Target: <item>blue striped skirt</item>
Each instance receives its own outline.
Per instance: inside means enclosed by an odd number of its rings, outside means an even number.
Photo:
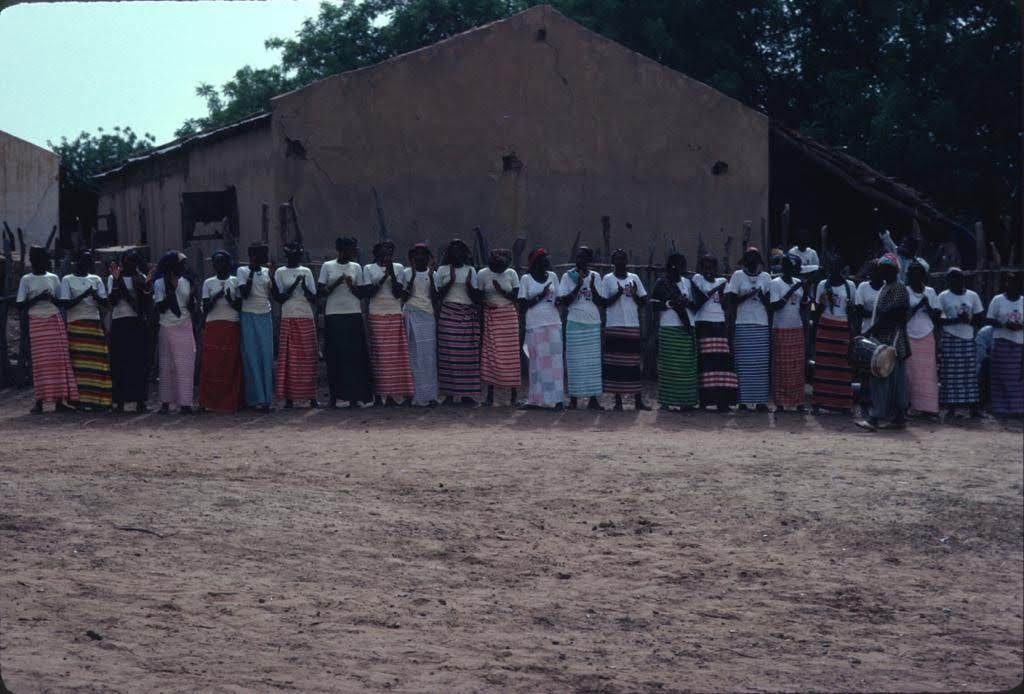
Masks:
[[[601,325],[567,321],[566,326],[566,363],[568,379],[568,393],[570,397],[588,397],[601,395],[603,388],[601,354]]]
[[[742,404],[767,404],[769,397],[770,339],[768,326],[756,325],[736,325],[733,348],[735,360],[735,370],[739,381],[738,402]]]
[[[974,340],[960,338],[943,331],[941,339],[941,356],[939,361],[940,401],[942,405],[966,405],[978,403],[980,398],[976,360],[977,354]]]

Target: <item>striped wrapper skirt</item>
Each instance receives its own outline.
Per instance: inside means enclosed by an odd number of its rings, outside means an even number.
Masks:
[[[805,404],[805,342],[803,327],[795,327],[772,329],[772,351],[771,390],[773,403],[779,407],[795,407]]]
[[[483,312],[483,339],[480,360],[481,380],[483,384],[503,388],[518,388],[521,384],[521,374],[519,340],[519,325],[518,312],[513,304],[499,306],[485,305]]]
[[[158,333],[159,367],[159,397],[161,402],[191,407],[193,403],[194,375],[196,346],[191,320],[187,318],[174,325],[161,325]]]
[[[564,376],[562,330],[560,323],[555,325],[542,326],[526,330],[525,338],[526,349],[529,356],[529,380],[528,403],[536,406],[551,407],[562,403],[564,399]]]
[[[110,345],[110,365],[112,380],[112,398],[115,403],[144,402],[148,399],[149,361],[150,347],[147,340],[147,326],[141,318],[132,316],[111,320]]]
[[[370,314],[368,318],[371,348],[371,357],[375,394],[402,399],[413,396],[414,386],[405,321],[401,313],[393,314]]]
[[[78,402],[82,405],[95,408],[110,408],[112,403],[112,384],[106,336],[100,320],[75,320],[67,325],[69,353],[79,392]]]
[[[698,403],[698,391],[697,358],[693,333],[687,331],[681,326],[660,326],[658,334],[657,368],[658,372],[657,397],[659,404],[666,406],[692,407]]]
[[[205,323],[202,340],[202,354],[199,387],[199,404],[210,411],[217,412],[234,413],[244,405],[244,384],[241,353],[241,330],[238,322],[226,320],[214,320]]]
[[[928,413],[939,413],[939,396],[935,341],[935,335],[931,333],[922,338],[909,338],[911,353],[906,362],[908,386],[908,398],[910,407],[918,411]]]
[[[600,396],[603,390],[602,371],[601,324],[595,324],[567,321],[565,341],[568,393],[570,397],[585,397]]]
[[[697,321],[696,326],[700,373],[699,384],[699,399],[701,406],[729,406],[737,403],[738,380],[733,369],[733,362],[725,322]]]
[[[995,338],[993,342],[990,364],[991,392],[991,408],[993,413],[999,416],[1016,416],[1024,414],[1024,367],[1022,367],[1022,358],[1024,351],[1024,345],[1002,338]]]
[[[640,327],[605,327],[602,361],[603,371],[604,391],[615,395],[638,394],[642,389],[641,357],[643,348]]]
[[[739,383],[738,402],[745,404],[766,404],[769,398],[770,342],[769,329],[768,325],[756,325],[743,324],[735,326],[734,349],[735,369]]]
[[[813,386],[813,404],[818,407],[833,409],[852,409],[853,404],[852,381],[852,371],[848,354],[850,338],[849,326],[845,316],[840,318],[833,317],[823,314],[819,320],[815,340],[815,362]]]
[[[349,313],[347,314],[328,314],[325,319],[325,348],[330,396],[332,400],[342,400],[350,402],[372,402],[372,378],[362,313]]]
[[[416,404],[425,404],[438,400],[436,319],[433,314],[406,306],[404,310],[404,317],[408,339],[414,389],[412,401]]]
[[[77,401],[80,397],[69,354],[68,341],[64,322],[61,316],[38,317],[30,315],[28,319],[33,381],[35,399],[41,401],[53,401],[62,400]]]
[[[437,336],[439,392],[442,396],[475,397],[479,395],[481,390],[480,369],[480,349],[481,333],[479,311],[475,305],[444,302],[441,306],[438,321],[438,332]]]
[[[305,317],[282,317],[279,324],[278,357],[275,379],[275,394],[278,399],[293,400],[316,400],[316,371],[318,347],[314,319]]]
[[[974,339],[964,339],[942,331],[941,356],[939,363],[940,401],[943,406],[970,405],[980,402],[980,397],[977,368],[977,353]]]

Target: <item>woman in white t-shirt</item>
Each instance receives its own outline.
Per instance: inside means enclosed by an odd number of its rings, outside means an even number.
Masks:
[[[606,320],[602,358],[604,382],[604,391],[615,395],[615,410],[622,410],[622,395],[633,395],[636,410],[651,410],[642,398],[642,381],[641,358],[643,347],[639,318],[639,309],[646,301],[647,293],[639,277],[634,273],[627,271],[628,254],[622,249],[618,249],[610,255],[614,270],[604,276],[599,287],[601,302],[606,308]]]
[[[788,253],[781,262],[781,276],[771,279],[769,286],[769,308],[772,312],[771,393],[777,412],[783,412],[789,406],[799,412],[805,412],[805,328],[802,311],[807,299],[805,284],[800,280],[802,261],[798,255]]]
[[[269,249],[267,245],[260,243],[251,245],[248,250],[249,264],[238,268],[236,276],[242,303],[240,322],[242,337],[242,352],[246,400],[247,404],[261,412],[271,412],[273,400],[273,321],[271,311],[271,289],[273,274],[269,267]]]
[[[853,407],[852,370],[848,353],[851,336],[848,313],[853,307],[856,288],[853,282],[842,277],[842,263],[836,255],[827,258],[828,277],[820,281],[815,294],[817,325],[815,336],[815,360],[813,380],[813,403],[816,410],[825,409],[851,413]]]
[[[988,323],[993,326],[993,343],[990,361],[991,406],[993,414],[1002,417],[1019,417],[1024,414],[1024,370],[1021,365],[1024,348],[1024,299],[1021,294],[1021,278],[1019,273],[1004,274],[1003,285],[1004,293],[995,296],[990,303],[987,315]]]
[[[239,320],[241,301],[236,278],[231,274],[233,262],[231,255],[222,249],[212,253],[211,262],[215,274],[204,281],[201,292],[204,326],[202,336],[202,353],[198,399],[201,410],[229,413],[237,412],[244,403],[244,381],[241,354],[241,336]]]
[[[597,397],[603,392],[601,357],[601,319],[597,296],[601,275],[590,268],[594,255],[592,249],[587,246],[579,246],[575,256],[575,267],[564,273],[559,284],[560,304],[568,307],[565,328],[565,356],[570,409],[577,409],[579,397],[588,397],[587,409],[604,410]]]
[[[558,310],[559,282],[556,274],[549,270],[550,264],[547,251],[543,248],[537,248],[529,254],[529,271],[520,278],[519,302],[525,317],[525,344],[529,365],[529,385],[527,407],[552,407],[559,410],[563,408],[564,392],[564,373],[561,317]]]
[[[442,264],[434,274],[435,287],[441,304],[437,324],[439,392],[448,404],[452,404],[457,396],[462,404],[474,405],[481,390],[480,369],[480,347],[481,337],[479,304],[482,298],[476,283],[476,269],[467,264],[470,256],[469,248],[461,239],[454,239],[449,244],[442,258]]]
[[[375,404],[379,406],[396,406],[400,400],[404,405],[413,395],[414,385],[410,362],[408,341],[401,303],[404,292],[402,281],[405,269],[400,263],[394,262],[395,246],[390,240],[376,243],[372,250],[374,262],[363,266],[364,284],[369,295],[368,306],[368,319],[375,398]]]
[[[438,398],[436,322],[434,308],[437,297],[433,277],[434,272],[432,267],[433,257],[429,247],[423,243],[417,243],[408,251],[409,267],[405,268],[402,278],[404,289],[403,315],[407,332],[414,389],[412,400],[414,405],[436,406]]]
[[[769,301],[770,275],[762,270],[763,262],[759,249],[751,246],[744,253],[742,263],[743,267],[733,273],[726,290],[735,318],[733,349],[735,369],[739,383],[738,398],[739,410],[745,410],[748,405],[754,405],[758,411],[767,412],[769,395],[770,340],[767,306]]]
[[[661,410],[676,408],[683,410],[693,409],[698,404],[697,373],[697,359],[694,337],[693,292],[690,280],[685,277],[687,259],[682,254],[672,253],[666,258],[665,275],[657,280],[652,290],[652,307],[659,323],[658,334],[657,368],[658,374],[657,397]]]
[[[78,407],[88,411],[99,411],[110,410],[112,403],[112,386],[106,334],[100,316],[100,309],[107,305],[107,289],[100,277],[92,273],[94,262],[91,250],[80,250],[76,256],[74,272],[65,276],[61,281],[61,299],[67,313],[67,325],[69,352],[79,391]]]
[[[703,254],[698,265],[698,273],[691,278],[694,300],[697,345],[699,354],[699,400],[701,409],[714,405],[719,413],[729,412],[730,406],[736,404],[738,383],[734,370],[725,315],[722,305],[725,290],[728,283],[725,278],[717,276],[718,260],[710,254]]]
[[[169,413],[171,403],[178,405],[180,413],[189,415],[192,411],[195,356],[196,347],[191,318],[193,306],[193,295],[190,281],[184,276],[186,256],[178,251],[171,250],[166,252],[155,267],[153,283],[153,298],[159,317],[158,350],[159,368],[159,395],[161,403],[161,414]]]
[[[939,364],[939,383],[940,405],[947,407],[950,415],[954,417],[956,406],[968,406],[972,417],[980,416],[979,404],[980,396],[977,368],[977,353],[975,339],[975,327],[984,321],[984,307],[978,294],[966,288],[964,274],[959,267],[951,267],[946,274],[947,289],[939,294],[938,300],[942,313],[941,320],[941,344]]]
[[[872,325],[874,309],[877,298],[884,284],[879,271],[877,259],[871,259],[868,264],[868,279],[862,282],[857,286],[854,297],[854,301],[857,315],[860,320],[859,334],[866,334]]]
[[[151,297],[151,290],[147,278],[139,269],[139,257],[135,249],[123,252],[119,263],[112,261],[107,282],[108,301],[111,307],[110,342],[110,362],[112,381],[112,398],[115,412],[123,412],[126,401],[136,403],[136,412],[141,413],[147,412],[149,384],[150,344],[145,316]]]
[[[50,271],[51,263],[49,252],[44,247],[32,246],[29,251],[30,272],[20,278],[16,300],[17,309],[27,311],[35,404],[31,412],[37,414],[43,413],[44,402],[53,401],[58,412],[72,409],[64,403],[78,400],[79,393],[69,354],[66,329],[58,309],[60,298],[60,279]]]
[[[936,416],[939,411],[935,326],[941,315],[941,309],[934,289],[926,285],[928,267],[920,258],[910,264],[907,271],[908,292],[910,313],[906,328],[910,344],[910,354],[906,363],[909,405],[914,410]]]
[[[490,254],[488,266],[477,273],[477,287],[483,296],[483,337],[481,349],[481,382],[488,387],[484,405],[493,406],[495,387],[510,389],[509,404],[514,405],[517,400],[517,392],[521,382],[521,371],[519,337],[519,317],[516,303],[520,282],[516,271],[510,267],[511,253],[509,249],[493,249]]]
[[[366,339],[361,299],[366,295],[366,286],[363,281],[363,267],[354,260],[358,255],[358,243],[354,237],[339,237],[336,241],[337,259],[325,261],[320,270],[318,285],[319,292],[325,299],[325,351],[331,408],[336,408],[339,400],[348,401],[351,409],[373,400],[372,387],[372,373]]]
[[[279,326],[277,369],[275,379],[275,397],[284,400],[284,408],[292,408],[296,400],[307,400],[311,408],[319,408],[316,392],[316,370],[318,351],[317,329],[314,317],[317,295],[316,283],[309,268],[300,263],[306,253],[300,242],[291,242],[284,245],[283,249],[286,259],[286,266],[275,270],[271,287],[274,300],[281,304],[281,316]]]

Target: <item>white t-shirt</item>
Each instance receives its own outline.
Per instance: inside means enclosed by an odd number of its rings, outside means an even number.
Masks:
[[[175,293],[181,314],[177,317],[170,309],[159,312],[159,325],[164,326],[173,326],[190,319],[188,304],[191,292],[191,287],[189,281],[183,277],[178,279]],[[154,303],[160,303],[167,298],[165,279],[161,277],[153,282],[153,295]]]
[[[772,328],[782,329],[801,328],[802,324],[800,305],[803,299],[804,289],[800,287],[792,293],[784,306],[773,314]],[[801,285],[800,281],[794,277],[792,284],[788,284],[780,277],[776,277],[769,282],[769,301],[773,303],[781,300],[787,294],[794,284]]]
[[[800,251],[797,246],[793,246],[788,253],[798,256],[801,260],[801,274],[807,274],[817,271],[819,266],[819,257],[815,250],[808,246],[805,251]]]
[[[422,311],[432,315],[434,311],[430,290],[430,275],[429,270],[417,271],[411,266],[403,270],[402,279],[403,284],[410,293],[410,297],[405,303],[406,308]]]
[[[695,314],[695,320],[699,322],[725,322],[725,315],[722,305],[722,292],[718,292],[707,300]],[[691,285],[706,295],[720,285],[724,287],[727,283],[726,278],[718,277],[710,282],[702,275],[696,273],[691,279]]]
[[[1017,301],[1012,302],[1003,294],[999,294],[991,300],[987,314],[987,318],[996,320],[1002,323],[1011,322],[1024,323],[1024,296],[1018,297]],[[1012,331],[1002,327],[994,328],[993,339],[1004,339],[1019,343],[1024,343],[1024,331]]]
[[[520,298],[529,300],[535,298],[544,291],[545,286],[549,286],[550,290],[546,298],[525,311],[525,326],[527,330],[545,326],[561,324],[561,318],[555,303],[559,295],[559,284],[557,276],[554,272],[548,270],[545,282],[538,282],[528,273],[523,275],[520,281]]]
[[[932,287],[924,286],[924,293],[917,293],[908,286],[907,288],[910,310],[914,312],[907,324],[907,336],[916,339],[920,339],[932,333],[935,325],[928,314],[929,310],[941,309],[936,293]],[[929,307],[914,311],[915,306],[926,296]]]
[[[852,280],[845,280],[843,285],[832,286],[829,279],[819,281],[814,299],[817,303],[824,306],[822,315],[832,318],[846,318],[848,300],[852,302],[856,289]],[[828,291],[831,285],[831,292]]]
[[[353,294],[350,288],[342,281],[327,297],[325,308],[325,315],[331,315],[361,313],[361,300]],[[331,260],[324,263],[319,274],[319,284],[329,286],[343,276],[351,277],[354,286],[364,285],[362,267],[356,262],[343,263],[336,260]]]
[[[726,291],[740,296],[754,289],[760,289],[763,294],[768,294],[771,277],[767,272],[762,272],[755,276],[750,276],[742,269],[734,272],[727,286]],[[766,308],[760,298],[756,296],[737,304],[736,319],[736,325],[768,325],[768,317]]]
[[[476,269],[466,264],[456,270],[455,277],[455,282],[443,299],[444,302],[460,304],[471,304],[472,300],[469,295],[466,286],[467,275],[470,279],[470,284],[476,287]],[[451,277],[452,265],[442,265],[435,271],[434,278],[435,286],[439,290],[448,283]]]
[[[615,303],[606,309],[606,327],[639,327],[639,318],[637,304],[633,297],[635,292],[637,297],[646,297],[647,293],[640,279],[636,274],[627,271],[626,278],[620,279],[612,272],[605,275],[598,287],[603,297],[607,299],[615,295],[620,287],[623,289],[623,294]]]
[[[92,274],[88,274],[84,277],[70,274],[61,279],[61,299],[69,301],[91,288],[95,289],[97,297],[107,298],[107,290],[99,276]],[[67,318],[68,322],[79,320],[99,320],[100,314],[95,296],[89,296],[67,310]]]
[[[939,294],[938,299],[944,318],[953,319],[965,314],[972,320],[975,315],[984,311],[984,307],[978,294],[966,288],[963,294],[958,295],[947,289]],[[974,327],[972,323],[962,323],[958,323],[942,326],[945,332],[962,339],[974,339]]]
[[[220,291],[225,290],[226,296],[218,299],[211,311],[205,318],[205,322],[222,321],[239,322],[239,314],[229,302],[233,299],[237,299],[239,295],[237,280],[235,276],[230,276],[226,279],[222,280],[215,275],[206,279],[203,284],[201,294],[201,299],[209,299]]]
[[[476,276],[476,288],[484,293],[484,300],[487,305],[496,306],[508,305],[512,303],[507,297],[495,290],[493,280],[497,279],[501,287],[507,292],[520,286],[518,275],[514,269],[508,268],[500,274],[494,272],[488,266],[478,272]]]
[[[375,295],[369,299],[368,306],[369,313],[380,315],[400,314],[402,309],[400,300],[395,298],[392,289],[392,281],[389,277],[379,289]],[[378,282],[385,276],[385,268],[376,263],[365,265],[363,271],[364,284],[370,285]],[[392,263],[395,277],[399,279],[400,285],[404,276],[404,267],[398,263]]]
[[[576,299],[568,306],[567,321],[593,325],[601,322],[599,307],[594,302],[590,287],[591,278],[593,278],[595,286],[600,290],[602,279],[600,274],[593,270],[588,270]],[[564,273],[559,284],[559,295],[563,297],[568,296],[575,288],[578,275],[578,268],[573,268]]]
[[[659,326],[682,326],[682,322],[676,310],[672,308],[667,308],[660,313]],[[682,276],[675,286],[685,298],[692,299],[692,287],[689,279]],[[693,326],[695,319],[695,315],[691,309],[687,308],[686,310],[691,326]]]
[[[303,284],[307,290],[315,295],[316,291],[316,286],[314,278],[310,269],[301,265],[295,268],[283,267],[279,268],[275,271],[274,278],[279,294],[288,290],[298,277],[302,277],[303,281],[295,290],[289,299],[282,304],[281,311],[281,318],[313,318],[313,309],[303,289]]]
[[[123,295],[116,305],[114,305],[111,311],[111,320],[127,317],[135,317],[138,315],[135,309],[130,305]],[[129,293],[133,291],[133,278],[126,275],[123,279],[125,288]],[[107,277],[107,293],[108,297],[112,293],[114,285],[114,279],[112,275]],[[133,299],[137,298],[133,296]]]
[[[861,326],[861,333],[863,334],[873,326],[874,310],[881,287],[878,290],[872,287],[870,281],[863,281],[858,285],[855,295],[855,305],[862,308],[865,314]]]
[[[24,302],[39,295],[45,291],[49,291],[55,299],[60,299],[60,280],[55,273],[47,272],[41,275],[30,273],[22,276],[20,280],[16,300],[18,302]],[[44,300],[38,302],[28,309],[29,316],[43,318],[58,315],[58,307],[49,300]]]
[[[265,267],[261,267],[251,284],[249,296],[242,301],[242,312],[258,314],[268,313],[271,311],[270,296],[271,279],[269,269]],[[249,282],[251,271],[248,265],[238,267],[237,273],[237,282],[240,289]]]

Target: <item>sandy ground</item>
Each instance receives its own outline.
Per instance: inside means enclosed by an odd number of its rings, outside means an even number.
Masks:
[[[10,691],[400,691],[947,690],[1008,688],[1022,680],[1022,510],[1022,431],[1019,423],[916,424],[908,433],[872,436],[837,416],[514,412],[506,409],[315,411],[206,417],[28,415],[29,392],[0,391],[0,664]]]

